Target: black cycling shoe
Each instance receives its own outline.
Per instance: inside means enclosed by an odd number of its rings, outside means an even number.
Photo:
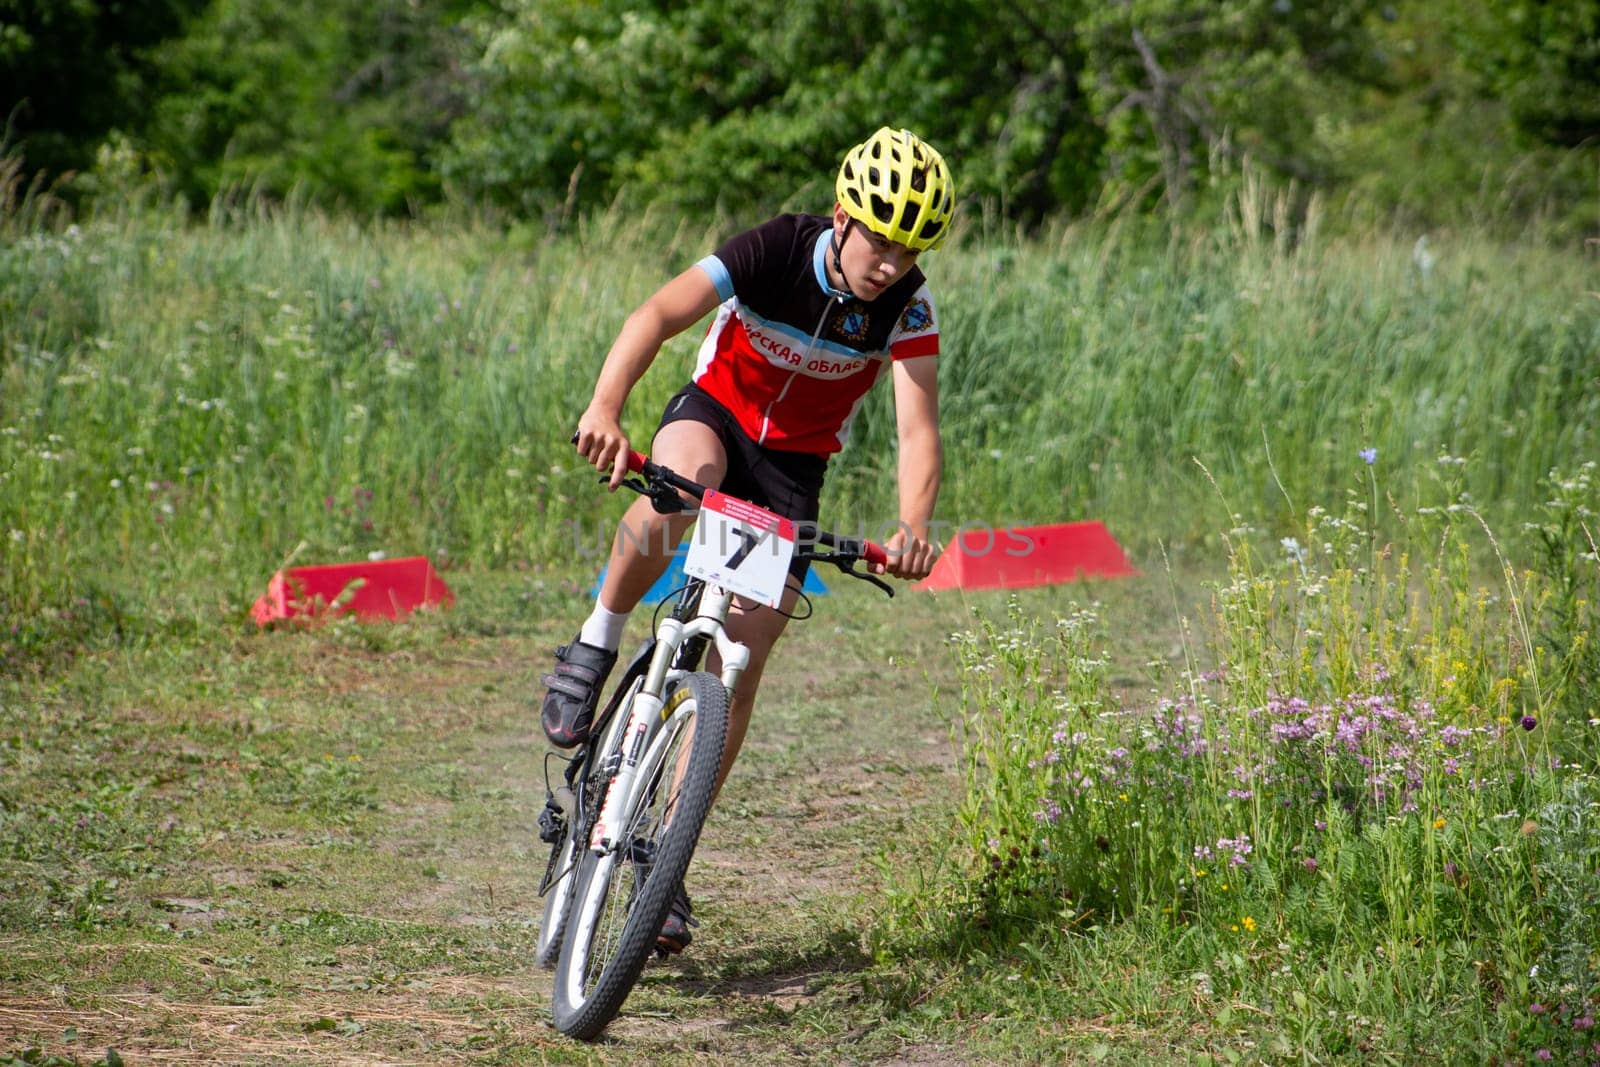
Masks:
[[[684,888],[680,884],[657,940],[657,948],[665,954],[680,954],[691,942],[693,938],[691,927],[696,927],[700,924],[692,916],[692,904]]]
[[[592,646],[575,637],[571,643],[556,649],[557,665],[554,671],[540,676],[547,689],[542,708],[541,721],[548,738],[559,748],[571,748],[587,740],[602,687],[617,659],[617,653]]]

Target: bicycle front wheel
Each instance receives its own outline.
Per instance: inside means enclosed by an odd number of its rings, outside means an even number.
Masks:
[[[655,737],[639,765],[641,788],[633,810],[623,813],[617,848],[602,855],[584,849],[577,871],[566,931],[556,969],[553,1005],[554,1024],[561,1033],[587,1041],[597,1036],[622,1006],[654,948],[658,934],[691,859],[711,803],[727,733],[728,694],[717,677],[698,671],[669,686],[663,712],[671,717]]]

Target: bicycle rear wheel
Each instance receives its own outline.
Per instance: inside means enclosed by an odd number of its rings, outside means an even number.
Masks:
[[[621,1007],[656,945],[656,938],[691,859],[712,798],[726,740],[728,695],[717,677],[698,671],[669,686],[663,711],[672,716],[656,736],[638,767],[642,786],[635,809],[624,814],[619,847],[601,856],[585,849],[580,858],[554,983],[553,1014],[558,1031],[586,1041],[598,1035]]]

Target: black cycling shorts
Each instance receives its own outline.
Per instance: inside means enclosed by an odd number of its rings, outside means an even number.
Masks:
[[[709,426],[722,442],[727,458],[727,470],[720,486],[712,486],[729,495],[741,498],[792,520],[815,525],[820,513],[820,499],[828,457],[768,448],[755,442],[740,428],[732,414],[703,389],[691,382],[668,401],[659,426],[687,419]],[[797,558],[791,562],[789,573],[803,582],[811,561]]]

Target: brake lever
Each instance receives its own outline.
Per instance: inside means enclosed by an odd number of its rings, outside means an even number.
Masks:
[[[653,482],[647,482],[636,476],[630,476],[619,484],[619,488],[626,488],[646,497],[651,501],[653,509],[659,514],[667,515],[686,513],[695,509],[670,486]],[[609,484],[609,476],[601,475],[598,480],[601,484]]]
[[[892,599],[895,595],[894,589],[886,582],[872,573],[855,570],[854,561],[849,565],[835,561],[840,570],[854,578],[868,582],[878,588]]]

